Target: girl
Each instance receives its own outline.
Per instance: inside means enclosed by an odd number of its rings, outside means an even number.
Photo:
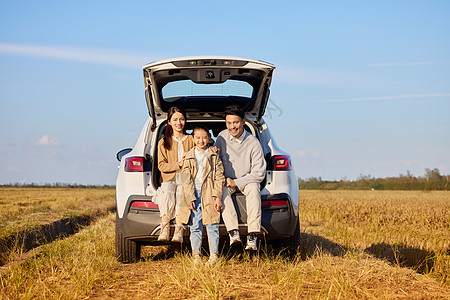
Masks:
[[[217,153],[207,146],[211,137],[207,128],[201,125],[196,125],[193,132],[195,148],[190,150],[186,155],[182,172],[183,193],[185,204],[191,210],[190,233],[191,246],[195,264],[201,261],[200,257],[202,240],[203,224],[206,225],[210,254],[208,264],[215,264],[218,260],[220,211],[223,209],[222,202],[222,193],[225,180],[222,163]]]
[[[166,128],[164,137],[158,142],[158,168],[161,173],[161,179],[162,183],[156,194],[156,202],[159,206],[160,212],[162,219],[160,233],[158,241],[168,241],[170,233],[170,220],[176,216],[176,223],[174,235],[172,241],[175,242],[182,242],[183,238],[184,224],[187,224],[189,217],[189,210],[186,205],[179,206],[182,199],[181,184],[181,170],[184,160],[184,154],[194,147],[193,137],[185,133],[186,113],[182,108],[176,107],[171,107],[168,111]]]

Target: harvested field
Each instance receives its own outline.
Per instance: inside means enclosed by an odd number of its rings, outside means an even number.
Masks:
[[[38,245],[53,240],[58,236],[72,234],[81,226],[88,224],[95,217],[106,214],[115,207],[114,189],[81,189],[59,188],[9,188],[1,187],[0,192],[0,264],[13,259],[17,255]]]
[[[45,245],[39,254],[21,264],[14,265],[0,276],[0,299],[54,298],[69,299],[93,298],[98,299],[150,298],[173,299],[293,299],[297,298],[364,299],[419,298],[450,299],[448,276],[449,255],[445,251],[449,235],[442,230],[448,226],[448,215],[449,203],[448,194],[404,192],[338,192],[302,191],[300,208],[303,213],[301,219],[303,226],[301,254],[293,258],[288,258],[270,251],[270,247],[262,247],[257,255],[235,255],[223,253],[220,263],[213,267],[195,266],[188,253],[172,250],[165,247],[144,247],[144,260],[135,264],[119,264],[114,257],[114,214],[109,215],[70,237]],[[414,267],[408,267],[400,262],[391,262],[377,247],[389,249],[398,254],[401,248],[394,245],[401,245],[406,248],[434,253],[431,269],[420,270]],[[412,212],[422,207],[429,207],[426,213],[434,212],[435,224],[425,222],[426,215]],[[420,224],[425,232],[417,235],[419,230],[413,229]],[[387,221],[398,217],[405,219],[401,222]],[[405,214],[401,213],[411,205],[414,207]],[[387,220],[381,225],[375,226],[378,220]],[[360,214],[360,218],[346,216],[350,214]]]
[[[419,191],[301,191],[300,202],[302,231],[312,237],[321,237],[339,245],[343,249],[349,249],[363,251],[401,266],[405,266],[426,274],[430,274],[442,282],[449,284],[450,264],[450,192],[442,191],[423,192]]]

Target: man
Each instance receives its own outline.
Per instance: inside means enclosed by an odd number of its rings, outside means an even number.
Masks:
[[[245,114],[238,106],[234,105],[227,108],[225,112],[226,129],[219,134],[215,144],[219,150],[219,155],[222,161],[224,169],[224,174],[226,178],[222,199],[223,205],[222,217],[230,237],[230,245],[242,242],[241,241],[238,228],[238,221],[237,214],[231,196],[236,190],[240,190],[246,197],[247,218],[248,232],[246,250],[257,250],[257,235],[260,231],[261,223],[261,206],[260,183],[265,177],[266,164],[260,142],[251,134],[244,130],[245,118]]]

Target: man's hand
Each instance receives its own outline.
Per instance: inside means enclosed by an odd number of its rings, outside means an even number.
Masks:
[[[221,199],[217,198],[216,199],[214,205],[214,209],[219,212],[221,212],[223,208],[223,205]]]
[[[226,178],[226,183],[224,184],[228,187],[237,187],[237,185],[234,180],[230,178]]]

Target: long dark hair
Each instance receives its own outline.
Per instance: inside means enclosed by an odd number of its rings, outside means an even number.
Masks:
[[[176,106],[169,108],[167,115],[167,118],[165,132],[163,144],[163,146],[166,150],[170,150],[172,146],[173,137],[172,139],[173,132],[172,125],[168,124],[170,120],[174,113],[178,112],[182,114],[184,117],[186,121],[187,119],[186,113],[184,109]],[[185,126],[183,129],[183,132],[186,136]]]

